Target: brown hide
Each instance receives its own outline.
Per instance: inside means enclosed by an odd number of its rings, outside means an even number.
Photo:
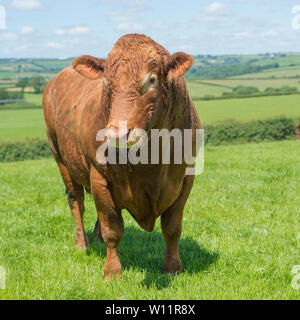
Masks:
[[[75,242],[78,247],[83,248],[87,247],[87,238],[84,231],[82,220],[84,210],[83,199],[83,187],[93,194],[100,221],[102,237],[107,247],[107,259],[104,276],[108,279],[113,275],[119,276],[121,268],[116,251],[123,233],[123,222],[120,211],[126,208],[142,228],[152,232],[157,217],[162,216],[162,228],[167,248],[164,271],[174,273],[179,272],[181,267],[177,246],[181,230],[182,212],[193,183],[193,177],[185,176],[186,165],[168,165],[116,164],[99,165],[96,159],[96,151],[103,142],[96,142],[97,133],[100,129],[111,128],[117,132],[119,120],[127,121],[129,130],[144,128],[148,133],[150,129],[194,129],[201,128],[197,113],[188,93],[183,75],[191,66],[193,61],[192,57],[183,53],[177,53],[172,56],[166,50],[145,35],[126,35],[119,40],[110,53],[106,61],[88,56],[79,57],[73,62],[73,66],[64,70],[51,80],[45,91],[43,101],[46,127],[50,145],[69,194],[69,204],[75,218],[77,234]],[[99,238],[100,232],[96,225],[95,236]]]

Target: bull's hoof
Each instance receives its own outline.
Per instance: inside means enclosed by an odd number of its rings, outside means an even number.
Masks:
[[[75,240],[75,246],[78,250],[83,251],[87,250],[87,249],[89,245],[89,241],[87,235],[86,236],[85,232],[83,236],[82,233],[76,233]]]
[[[164,262],[163,269],[163,273],[168,274],[174,275],[174,276],[179,274],[182,273],[182,266],[181,262],[179,258],[166,258]]]
[[[101,232],[101,228],[99,220],[97,220],[93,233],[94,241],[95,243],[99,242],[103,242],[103,240]]]
[[[116,257],[112,259],[110,260],[112,261],[106,262],[104,269],[104,282],[108,282],[111,280],[119,280],[122,270],[121,264],[118,257]]]

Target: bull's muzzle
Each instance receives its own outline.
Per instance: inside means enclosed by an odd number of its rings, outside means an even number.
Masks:
[[[118,127],[120,128],[110,126],[106,128],[106,132],[105,136],[106,140],[110,146],[113,146],[117,148],[130,148],[134,145],[139,141],[141,137],[140,133],[140,129],[126,129],[128,128]]]

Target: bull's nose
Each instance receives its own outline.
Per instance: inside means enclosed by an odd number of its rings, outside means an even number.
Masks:
[[[122,139],[126,137],[127,137],[128,131],[129,130],[125,129],[114,127],[110,127],[106,128],[106,136],[109,138],[118,139]]]
[[[115,145],[119,147],[123,146],[124,147],[128,146],[127,145],[127,140],[129,132],[129,131],[130,130],[121,128],[113,127],[112,126],[107,128],[106,129],[106,136],[110,144]]]

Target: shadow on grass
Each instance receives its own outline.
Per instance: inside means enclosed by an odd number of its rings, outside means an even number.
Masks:
[[[119,247],[119,255],[123,270],[133,270],[146,271],[146,277],[141,283],[148,288],[153,286],[159,289],[168,287],[174,279],[173,276],[162,274],[162,267],[164,259],[165,245],[163,237],[160,232],[154,231],[151,233],[147,233],[135,227],[127,227]],[[189,274],[198,273],[207,269],[211,264],[215,263],[218,257],[216,252],[211,253],[200,247],[196,241],[190,238],[181,238],[179,245],[179,251],[183,268],[183,272]],[[90,242],[88,253],[96,252],[102,258],[106,258],[106,248],[104,243],[94,243],[93,234],[91,230],[87,232]]]

